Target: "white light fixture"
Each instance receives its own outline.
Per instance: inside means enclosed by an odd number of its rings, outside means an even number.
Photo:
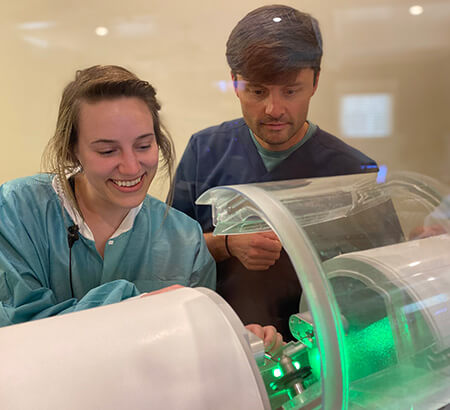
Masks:
[[[280,22],[282,19],[279,17],[274,17],[273,20],[275,22]]]
[[[18,25],[19,29],[24,30],[40,30],[49,28],[55,25],[55,22],[45,21],[35,21],[33,22],[29,22],[21,23]]]
[[[95,29],[95,33],[99,36],[106,36],[109,32],[108,28],[101,26],[100,26]]]
[[[414,5],[409,8],[409,13],[414,16],[417,16],[422,14],[424,10],[422,6],[418,5]]]

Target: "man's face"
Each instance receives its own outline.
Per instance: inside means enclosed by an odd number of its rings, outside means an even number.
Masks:
[[[290,148],[302,139],[306,130],[306,122],[310,99],[316,91],[318,83],[318,75],[314,85],[314,72],[312,68],[305,68],[300,70],[295,78],[287,83],[274,85],[268,84],[258,84],[247,81],[241,76],[233,77],[235,84],[235,91],[240,101],[244,119],[258,141],[264,148],[274,151],[281,151]]]

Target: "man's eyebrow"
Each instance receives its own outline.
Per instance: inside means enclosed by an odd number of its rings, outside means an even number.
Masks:
[[[244,81],[246,80],[242,81],[247,85],[253,87],[264,87],[264,84],[260,83],[250,82],[252,81]]]
[[[106,139],[99,139],[91,142],[90,145],[101,144],[110,144],[118,142],[116,141],[118,140]],[[147,137],[153,137],[156,135],[153,133],[148,133],[139,136],[134,140],[138,140],[143,139]]]
[[[297,81],[294,83],[289,83],[284,86],[286,87],[295,87],[304,85],[304,81]]]

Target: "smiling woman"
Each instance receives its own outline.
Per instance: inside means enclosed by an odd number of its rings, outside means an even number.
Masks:
[[[117,66],[96,66],[77,72],[75,79],[65,88],[60,105],[55,134],[48,145],[43,159],[49,173],[14,180],[0,186],[0,326],[8,325],[117,302],[142,293],[154,291],[173,285],[215,287],[215,264],[206,247],[200,226],[195,221],[147,194],[148,189],[156,173],[160,152],[163,165],[171,176],[173,160],[172,142],[159,121],[159,107],[153,87],[127,70]]]
[[[152,117],[148,107],[142,100],[134,97],[122,97],[111,100],[104,100],[92,103],[84,102],[80,104],[78,141],[75,146],[75,154],[83,171],[75,176],[75,197],[86,222],[93,231],[97,250],[103,256],[105,243],[118,227],[130,209],[137,207],[144,200],[150,185],[156,173],[158,162],[158,146],[156,142]]]

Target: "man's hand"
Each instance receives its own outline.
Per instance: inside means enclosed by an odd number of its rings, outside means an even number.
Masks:
[[[263,232],[263,233],[232,235],[228,235],[228,248],[232,256],[234,256],[239,259],[242,264],[249,270],[265,270],[274,264],[279,259],[282,246],[276,234],[272,232]]]
[[[265,326],[263,327],[257,324],[250,324],[244,327],[248,330],[253,333],[264,341],[265,352],[272,354],[276,353],[284,344],[283,339],[281,334],[277,332],[276,328],[273,326]]]

